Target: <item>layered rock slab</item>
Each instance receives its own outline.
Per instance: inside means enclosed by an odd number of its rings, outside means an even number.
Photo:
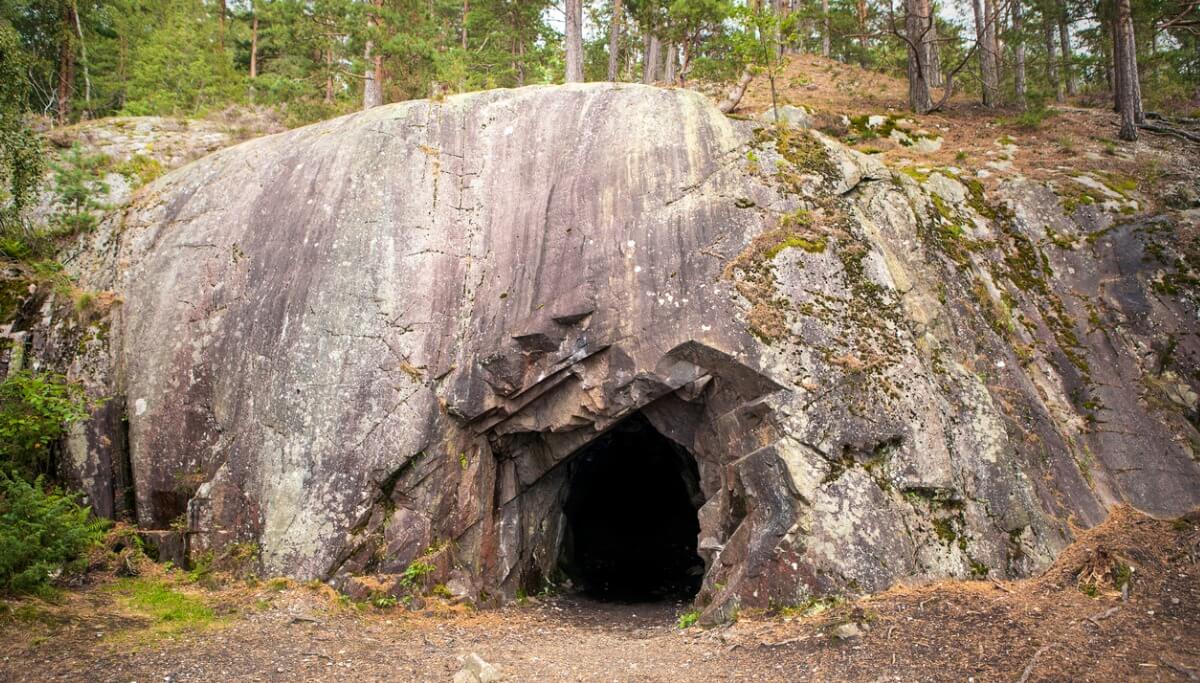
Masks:
[[[385,592],[417,560],[463,595],[510,596],[555,579],[568,460],[581,447],[636,410],[696,458],[704,502],[698,512],[706,576],[698,600],[710,621],[731,616],[739,607],[794,604],[814,594],[878,590],[902,578],[1028,574],[1045,565],[1071,534],[1067,522],[1096,523],[1108,503],[1127,499],[1164,514],[1198,504],[1197,468],[1182,437],[1196,430],[1186,418],[1165,420],[1137,400],[1121,404],[1125,423],[1154,432],[1153,467],[1107,474],[1104,454],[1080,467],[1081,453],[1111,437],[1087,431],[1086,407],[1071,386],[1106,386],[1103,366],[1082,377],[1071,356],[1097,354],[1066,312],[1042,326],[1037,308],[1067,298],[1051,265],[1036,283],[988,266],[1036,237],[1042,219],[974,207],[966,190],[937,205],[923,185],[818,135],[729,120],[694,92],[595,84],[489,92],[379,108],[220,151],[149,186],[124,215],[107,275],[124,299],[112,336],[112,391],[125,405],[138,522],[150,528],[186,527],[193,554],[244,542],[258,547],[262,571],[352,584],[366,574]],[[1169,303],[1145,302],[1175,329],[1180,362],[1196,363],[1194,326]],[[1127,265],[1115,275],[1133,292],[1147,290],[1142,272]],[[1013,331],[997,312],[1029,309],[1030,324]],[[946,201],[973,232],[943,230]],[[1173,375],[1194,391],[1195,375]]]

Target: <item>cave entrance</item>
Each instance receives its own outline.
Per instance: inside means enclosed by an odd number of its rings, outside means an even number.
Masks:
[[[700,586],[705,565],[697,553],[699,526],[697,512],[703,501],[696,462],[690,453],[658,432],[641,413],[634,414],[579,451],[570,461],[563,508],[566,524],[559,555],[559,567],[583,593],[602,600],[634,602],[693,598]]]

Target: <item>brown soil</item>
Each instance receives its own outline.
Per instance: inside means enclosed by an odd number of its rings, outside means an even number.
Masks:
[[[914,165],[932,167],[953,166],[968,170],[987,169],[991,178],[985,184],[1017,174],[1045,181],[1078,171],[1094,171],[1137,179],[1140,192],[1152,196],[1162,182],[1191,179],[1200,160],[1200,146],[1176,138],[1143,131],[1135,144],[1116,140],[1119,121],[1110,108],[1083,106],[1093,101],[1081,98],[1063,104],[1047,103],[1053,113],[1036,125],[1022,125],[1015,109],[987,109],[978,104],[978,94],[958,91],[943,110],[919,117],[907,111],[907,83],[902,79],[813,55],[800,55],[790,59],[775,80],[780,104],[802,105],[819,113],[839,116],[892,115],[914,121],[913,128],[944,137],[941,150],[927,155],[884,138],[868,140],[852,145],[861,151],[879,153],[890,166]],[[757,115],[771,108],[771,91],[766,77],[758,77],[750,84],[736,114]],[[1016,145],[1011,169],[1000,171],[987,167],[988,162],[1002,161],[1008,156],[1000,144],[1002,140]]]
[[[687,608],[678,604],[609,605],[570,595],[482,613],[434,602],[421,611],[340,604],[327,589],[268,583],[233,582],[217,590],[188,586],[176,571],[178,589],[197,596],[223,614],[214,624],[165,636],[149,618],[114,600],[110,577],[65,594],[60,604],[10,600],[0,626],[0,681],[148,681],[252,680],[448,681],[459,666],[456,657],[473,651],[500,668],[507,681],[674,681],[682,679],[733,681],[1132,681],[1185,681],[1200,678],[1200,533],[1195,520],[1157,521],[1120,508],[1101,526],[1081,534],[1042,577],[1018,582],[948,582],[904,587],[842,603],[816,616],[745,614],[733,625],[709,630],[676,628],[674,619]],[[857,623],[863,634],[842,641],[833,635],[839,625]],[[1117,587],[1130,576],[1127,600]]]

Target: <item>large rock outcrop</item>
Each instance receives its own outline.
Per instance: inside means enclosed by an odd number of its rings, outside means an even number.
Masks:
[[[111,414],[71,442],[75,465],[97,498],[112,497],[115,450],[127,453],[137,521],[147,528],[185,527],[192,554],[240,543],[256,543],[263,571],[352,583],[372,574],[381,587],[419,558],[458,589],[477,595],[511,596],[556,576],[571,455],[637,412],[696,461],[705,620],[724,619],[740,606],[790,605],[815,594],[877,590],[904,578],[1028,574],[1042,568],[1071,537],[1071,525],[1095,525],[1114,501],[1166,516],[1200,505],[1196,274],[1154,218],[1127,220],[1097,204],[1068,208],[1048,186],[1012,181],[986,196],[978,182],[947,169],[901,174],[818,134],[725,118],[701,96],[686,91],[595,84],[497,91],[382,107],[222,150],[153,183],[91,243],[87,281],[123,299],[89,371],[127,415],[127,435]]]

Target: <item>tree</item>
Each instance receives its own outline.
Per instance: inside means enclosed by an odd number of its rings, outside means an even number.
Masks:
[[[831,44],[831,28],[829,0],[822,0],[821,8],[823,24],[822,37],[822,56],[826,58],[830,58]]]
[[[993,0],[973,0],[972,4],[976,30],[976,40],[979,52],[982,92],[982,102],[985,107],[995,107],[998,103],[999,74],[997,60],[998,54],[995,27],[996,16],[993,10]]]
[[[193,115],[238,101],[244,96],[243,83],[227,51],[217,49],[218,29],[200,7],[188,0],[170,0],[159,4],[153,18],[155,28],[133,50],[125,111],[135,115]]]
[[[369,109],[383,104],[383,59],[382,54],[373,54],[374,38],[379,29],[380,19],[379,13],[382,9],[383,0],[371,0],[374,10],[367,13],[367,28],[368,34],[365,42],[364,59],[363,109]],[[464,27],[464,41],[466,35]]]
[[[1116,0],[1116,9],[1113,54],[1114,55],[1115,99],[1121,122],[1118,138],[1128,141],[1137,141],[1137,126],[1145,121],[1142,104],[1136,53],[1136,46],[1130,0]]]
[[[1064,89],[1062,81],[1059,76],[1056,39],[1057,17],[1059,8],[1057,0],[1044,0],[1041,9],[1043,38],[1046,57],[1046,79],[1050,87],[1054,91],[1056,102],[1064,101]]]
[[[1015,99],[1017,104],[1021,109],[1025,109],[1027,105],[1026,62],[1023,9],[1022,8],[1022,0],[1010,0],[1012,16],[1011,36],[1014,58],[1013,67]]]
[[[582,24],[583,19],[582,0],[564,0],[566,13],[565,30],[566,71],[565,82],[583,82],[583,57]]]
[[[908,51],[907,72],[909,87],[909,106],[917,114],[929,113],[933,106],[929,90],[928,75],[928,45],[934,20],[931,6],[929,0],[906,0],[906,13],[905,32]]]
[[[26,251],[31,232],[24,220],[24,209],[34,201],[44,168],[42,149],[39,139],[25,122],[23,114],[29,88],[26,72],[31,61],[21,49],[20,36],[6,20],[0,18],[0,237],[4,242],[0,247],[7,254]]]
[[[617,82],[619,70],[620,43],[623,20],[623,13],[622,0],[614,0],[609,30],[609,40],[608,57],[607,80]]]
[[[59,209],[56,218],[60,232],[67,235],[92,230],[100,220],[93,211],[106,208],[96,197],[108,192],[109,188],[103,180],[101,168],[105,160],[104,155],[84,153],[80,145],[74,144],[60,163],[50,164],[54,171],[54,189]]]
[[[1062,73],[1068,95],[1073,96],[1077,94],[1077,89],[1073,73],[1069,22],[1068,18],[1066,0],[1058,0],[1059,4],[1058,22],[1062,64]]]

